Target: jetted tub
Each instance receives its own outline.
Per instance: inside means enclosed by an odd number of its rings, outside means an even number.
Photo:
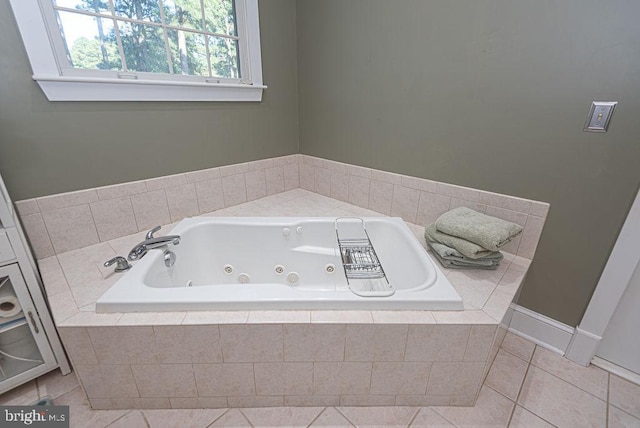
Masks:
[[[152,250],[108,290],[96,303],[96,312],[138,312],[161,311],[302,309],[421,310],[463,310],[462,300],[445,277],[400,218],[340,218],[336,224],[336,217],[319,218],[197,217],[183,220],[169,234],[182,236],[179,245],[170,245],[168,249],[176,254],[176,263],[166,268],[162,250]],[[346,248],[350,242],[367,238],[375,250],[375,260],[384,276],[369,278],[371,260],[360,260],[357,251],[342,253],[338,240]]]

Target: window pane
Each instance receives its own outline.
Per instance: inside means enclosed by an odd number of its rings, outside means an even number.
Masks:
[[[116,15],[122,17],[144,21],[159,23],[161,22],[161,18],[159,4],[158,0],[113,0]]]
[[[235,22],[235,8],[233,0],[204,0],[204,4],[206,25],[206,30],[213,33],[232,35],[237,35],[237,32]]]
[[[109,19],[99,19],[91,16],[61,11],[57,11],[58,17],[61,27],[61,31],[72,68],[89,69],[122,70],[120,57],[116,42],[113,21]]]
[[[169,69],[164,39],[164,33],[162,28],[153,26],[122,21],[118,21],[118,25],[122,42],[127,68],[130,71],[169,73]]]
[[[165,23],[168,25],[179,27],[202,30],[202,14],[200,0],[164,0]]]
[[[54,0],[54,4],[57,6],[99,13],[106,13],[110,14],[109,4],[107,0]]]
[[[167,73],[236,79],[240,78],[239,43],[237,37],[234,0],[52,0],[56,5],[93,13],[109,13],[110,3],[114,6],[115,20],[94,17],[75,12],[57,11],[62,36],[65,41],[69,60],[73,68],[123,70],[156,73]],[[124,58],[120,58],[120,52],[115,31],[119,31]],[[166,28],[166,34],[162,24],[185,29]],[[225,34],[231,37],[215,36],[207,33]],[[171,57],[167,59],[167,48]]]
[[[213,75],[226,78],[239,78],[240,76],[239,60],[238,55],[238,44],[237,40],[221,37],[208,36],[209,38],[209,45],[211,66]]]
[[[205,42],[205,36],[200,34],[184,31],[170,30],[168,33],[174,71],[175,74],[209,76]]]

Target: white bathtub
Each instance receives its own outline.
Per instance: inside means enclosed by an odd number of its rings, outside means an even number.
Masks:
[[[246,218],[199,217],[182,220],[170,233],[182,236],[180,245],[169,247],[176,255],[176,265],[166,268],[161,250],[152,250],[104,294],[96,303],[96,312],[137,312],[160,311],[301,309],[378,309],[463,310],[462,300],[445,277],[400,218],[365,218],[366,229],[387,279],[368,280],[358,279],[347,282],[336,235],[335,218]],[[353,218],[339,221],[340,240],[362,234],[362,224]],[[390,293],[366,293],[368,281],[383,290],[389,289]],[[355,294],[353,288],[366,296]]]

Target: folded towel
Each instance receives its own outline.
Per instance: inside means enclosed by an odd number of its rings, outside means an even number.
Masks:
[[[497,251],[503,247],[515,237],[522,232],[522,227],[516,224],[477,212],[466,207],[458,207],[440,216],[435,224],[437,231],[450,235],[461,238],[474,243],[488,250]]]
[[[443,266],[447,268],[458,269],[475,269],[494,270],[498,267],[500,262],[496,260],[478,261],[478,263],[450,260],[444,258],[440,256],[438,252],[434,250],[432,254]]]
[[[481,258],[472,259],[465,256],[454,248],[452,248],[440,243],[427,241],[429,247],[441,257],[447,260],[457,261],[469,264],[483,264],[487,265],[489,264],[498,263],[504,258],[501,252],[495,252]]]
[[[440,243],[452,248],[454,248],[466,257],[472,259],[476,259],[488,256],[494,253],[472,242],[440,232],[436,228],[435,224],[430,224],[425,229],[425,239],[428,241]]]

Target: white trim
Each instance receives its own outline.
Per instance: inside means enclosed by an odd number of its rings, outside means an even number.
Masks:
[[[526,338],[545,348],[560,354],[564,355],[574,332],[573,328],[567,325],[535,312],[518,305],[514,305],[514,313],[509,327],[509,331]]]
[[[593,357],[591,363],[594,365],[633,383],[640,385],[640,375],[622,367],[603,359],[599,357]]]
[[[261,61],[258,0],[243,0],[246,6],[241,8],[246,24],[244,29],[248,59],[247,69],[242,78],[252,84],[207,83],[171,80],[153,80],[143,79],[129,80],[113,78],[81,78],[73,76],[62,75],[54,52],[45,21],[37,0],[9,0],[33,70],[33,79],[37,81],[45,94],[50,101],[249,101],[256,102],[262,100],[263,83]]]
[[[601,276],[585,313],[578,327],[582,337],[572,341],[571,346],[567,353],[567,357],[573,361],[586,365],[595,356],[600,341],[593,338],[602,338],[609,323],[625,291],[634,272],[640,261],[640,248],[637,244],[640,237],[640,190],[636,195],[635,199]]]
[[[125,80],[51,76],[36,79],[49,100],[54,101],[252,101],[259,102],[262,98],[262,92],[265,86],[222,84],[214,84],[194,82],[166,82],[155,80]]]
[[[602,337],[590,333],[576,326],[575,332],[569,345],[566,353],[566,357],[576,363],[586,366],[590,363],[602,339]]]

